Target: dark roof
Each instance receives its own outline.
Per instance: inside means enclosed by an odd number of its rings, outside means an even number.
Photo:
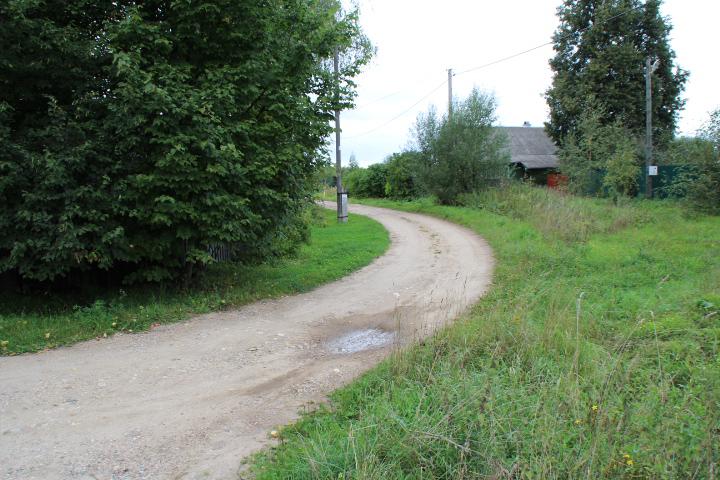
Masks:
[[[520,164],[526,169],[535,169],[558,168],[557,148],[553,142],[545,132],[544,128],[540,127],[496,127],[507,135],[509,146],[511,159],[511,163],[516,164]]]

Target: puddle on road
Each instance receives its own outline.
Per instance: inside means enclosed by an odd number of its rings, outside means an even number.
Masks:
[[[334,353],[343,353],[348,354],[381,347],[392,343],[396,336],[394,332],[388,332],[377,329],[364,329],[366,330],[353,331],[334,339],[328,343],[329,349]]]

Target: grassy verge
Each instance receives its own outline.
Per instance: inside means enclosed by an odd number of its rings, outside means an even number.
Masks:
[[[281,431],[281,445],[254,458],[253,468],[259,479],[368,478],[376,479],[443,478],[547,479],[552,478],[715,478],[720,470],[720,218],[687,218],[671,204],[636,202],[618,206],[604,201],[568,197],[518,186],[518,192],[488,192],[468,202],[473,207],[440,207],[428,201],[409,202],[369,201],[364,203],[436,215],[476,230],[490,242],[498,259],[494,288],[469,314],[422,345],[397,354],[333,396],[331,404]]]
[[[157,324],[183,320],[194,314],[203,313],[242,305],[256,300],[307,291],[319,285],[342,277],[353,271],[366,265],[386,250],[389,244],[387,232],[380,224],[366,217],[354,215],[348,224],[335,223],[335,211],[323,210],[318,222],[312,227],[310,243],[301,247],[296,257],[255,266],[239,266],[231,264],[218,264],[209,269],[199,280],[196,286],[187,291],[164,289],[130,289],[99,294],[94,301],[76,305],[77,298],[56,296],[31,298],[5,294],[0,295],[0,354],[12,354],[36,351],[88,339],[110,335],[117,331],[134,332],[146,330]]]

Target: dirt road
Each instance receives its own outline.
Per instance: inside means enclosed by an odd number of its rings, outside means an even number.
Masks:
[[[351,210],[379,220],[391,233],[392,243],[388,253],[357,273],[306,294],[260,302],[235,310],[199,316],[185,322],[164,326],[143,334],[121,335],[37,354],[0,358],[0,479],[235,479],[242,458],[268,442],[268,431],[296,418],[299,410],[368,369],[393,349],[433,330],[476,301],[489,285],[493,261],[486,242],[468,230],[435,218],[355,205]]]

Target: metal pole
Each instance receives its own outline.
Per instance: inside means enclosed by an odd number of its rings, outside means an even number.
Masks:
[[[448,119],[452,114],[453,106],[452,83],[452,76],[453,78],[452,67],[447,70],[448,74]]]
[[[645,171],[646,183],[646,198],[652,198],[653,194],[652,176],[650,174],[650,166],[653,165],[652,154],[652,83],[651,79],[652,75],[652,61],[649,55],[646,59],[645,72],[646,104],[646,124],[645,147],[646,167]]]
[[[347,194],[343,191],[341,171],[341,133],[340,120],[339,99],[339,53],[336,47],[334,54],[334,69],[336,84],[336,97],[335,124],[336,146],[336,186],[337,216],[338,222],[344,223],[348,220],[347,211]]]

